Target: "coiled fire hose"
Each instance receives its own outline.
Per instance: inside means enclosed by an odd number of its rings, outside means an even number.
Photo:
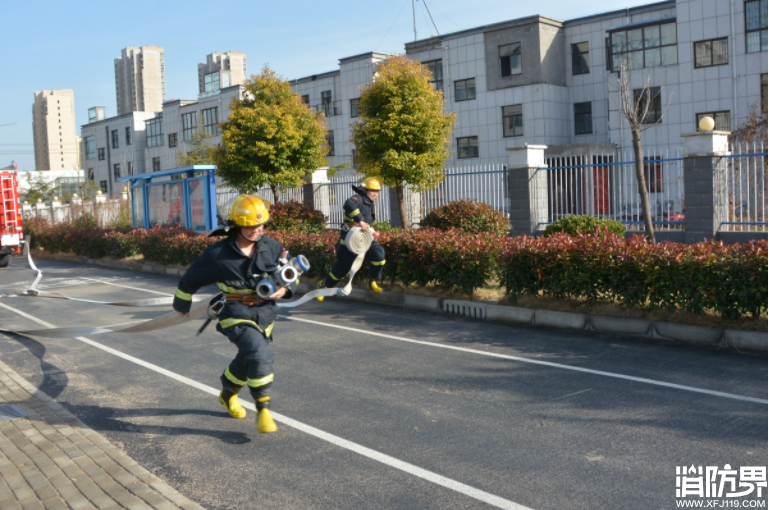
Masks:
[[[348,283],[342,288],[333,288],[317,289],[307,293],[303,297],[298,300],[289,302],[278,302],[277,307],[288,308],[298,306],[317,297],[348,296],[351,291],[353,278],[362,265],[366,254],[374,240],[374,230],[370,228],[364,231],[359,227],[353,227],[347,233],[344,241],[347,248],[357,256],[350,270]]]

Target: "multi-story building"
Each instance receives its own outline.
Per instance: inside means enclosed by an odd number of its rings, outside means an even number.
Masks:
[[[114,59],[117,107],[118,115],[123,115],[134,111],[145,112],[154,112],[161,111],[163,101],[165,101],[165,80],[164,51],[162,47],[156,46],[143,46],[138,48],[129,46],[122,50],[121,57]]]
[[[211,135],[208,142],[214,145],[220,143],[221,137],[217,125],[225,121],[229,113],[229,104],[233,97],[242,98],[243,86],[236,85],[205,95],[198,100],[174,100],[163,103],[161,112],[133,112],[92,122],[81,127],[83,146],[85,177],[101,188],[106,195],[114,196],[121,192],[125,184],[116,182],[119,177],[177,168],[177,158],[180,152],[189,152],[192,148],[190,144],[197,129],[202,129]],[[99,118],[95,112],[94,119]]]
[[[201,94],[213,93],[219,90],[244,83],[247,77],[246,54],[239,52],[227,52],[223,54],[215,52],[208,55],[205,63],[198,64],[199,92]]]
[[[46,90],[34,93],[34,102],[32,106],[35,165],[37,170],[78,170],[82,168],[80,164],[80,144],[76,128],[73,90]]]
[[[630,87],[637,92],[647,83],[656,97],[651,102],[649,120],[663,119],[642,134],[644,146],[673,153],[681,144],[680,134],[695,131],[702,115],[714,116],[717,130],[733,130],[745,120],[753,107],[760,108],[767,91],[767,17],[765,0],[742,0],[731,3],[712,0],[672,0],[565,21],[539,15],[478,27],[405,44],[406,53],[431,69],[434,87],[443,89],[446,109],[457,113],[450,164],[507,163],[507,147],[529,144],[547,145],[551,154],[566,155],[591,151],[630,150],[632,137],[615,104],[618,69],[622,61],[630,64]],[[370,53],[340,60],[339,70],[291,81],[293,88],[309,104],[325,111],[332,145],[330,164],[353,163],[354,148],[350,142],[349,125],[356,120],[360,86],[372,81],[376,63],[387,56]]]
[[[154,112],[132,112],[101,120],[95,119],[91,123],[81,126],[84,178],[92,181],[111,197],[123,190],[121,186],[116,185],[115,178],[123,176],[144,173],[146,169],[145,161],[146,143],[145,131],[147,122],[159,115]]]

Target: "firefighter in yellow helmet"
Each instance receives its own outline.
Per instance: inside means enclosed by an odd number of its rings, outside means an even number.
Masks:
[[[181,315],[188,315],[191,305],[192,295],[204,286],[216,283],[226,299],[226,303],[218,314],[217,330],[237,346],[239,352],[221,375],[222,389],[219,399],[233,418],[245,418],[246,412],[238,400],[238,392],[247,384],[257,407],[256,428],[261,433],[275,432],[277,428],[269,410],[270,392],[274,377],[273,369],[274,355],[270,348],[273,326],[277,313],[275,299],[292,298],[297,282],[278,289],[265,300],[256,295],[256,286],[263,276],[276,270],[280,259],[288,257],[281,243],[264,235],[264,226],[270,220],[269,209],[270,203],[260,197],[241,195],[233,204],[225,224],[212,232],[208,236],[227,236],[206,249],[190,267],[181,279],[172,306]]]
[[[378,196],[382,186],[380,180],[375,177],[368,177],[362,183],[362,189],[354,185],[352,187],[355,194],[345,202],[343,206],[345,224],[349,227],[358,226],[363,230],[368,230],[376,220],[374,203]],[[343,230],[336,250],[337,260],[327,277],[319,282],[318,288],[331,288],[337,285],[349,272],[357,256],[346,247],[344,243],[345,231]],[[385,252],[382,246],[375,240],[365,255],[370,260],[368,289],[376,293],[380,293],[384,290],[378,285],[377,280],[381,280],[385,258]],[[317,301],[323,301],[324,297],[317,297]]]

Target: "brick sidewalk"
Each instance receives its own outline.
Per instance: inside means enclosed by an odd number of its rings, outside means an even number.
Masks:
[[[47,395],[37,389],[0,361],[0,406],[15,405],[28,415],[24,418],[14,418],[0,423],[0,510],[79,509],[184,510],[204,510],[201,506],[191,501],[145,469],[101,435],[91,429]],[[5,412],[0,417],[0,421],[12,416]]]

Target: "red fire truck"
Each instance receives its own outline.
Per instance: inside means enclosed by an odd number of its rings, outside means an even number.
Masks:
[[[0,267],[7,267],[10,261],[11,254],[21,254],[21,251],[23,242],[21,209],[19,197],[17,173],[14,171],[0,171]]]

